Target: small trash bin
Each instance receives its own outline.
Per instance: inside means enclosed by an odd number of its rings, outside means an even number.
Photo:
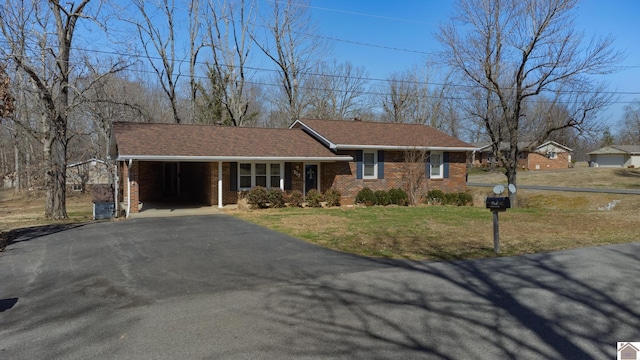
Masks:
[[[114,217],[115,213],[115,202],[93,202],[93,216],[94,220],[110,219]]]
[[[95,220],[110,219],[115,216],[115,205],[113,191],[113,187],[110,185],[94,185],[92,189],[93,195],[93,217]]]

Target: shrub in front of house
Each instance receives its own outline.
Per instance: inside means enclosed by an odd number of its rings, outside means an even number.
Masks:
[[[247,199],[252,208],[257,209],[263,209],[268,207],[269,199],[268,192],[266,188],[260,186],[256,186],[250,190],[247,194]]]
[[[428,191],[425,197],[425,202],[428,204],[433,205],[437,205],[444,204],[445,198],[445,194],[443,191],[438,189],[436,189]]]
[[[390,197],[388,192],[383,190],[378,190],[374,192],[374,193],[376,201],[375,200],[375,205],[386,206],[390,204]]]
[[[306,197],[306,202],[307,206],[312,207],[319,208],[317,207],[322,207],[323,196],[322,195],[319,191],[315,189],[312,189],[307,192]]]
[[[286,199],[286,201],[290,207],[302,207],[303,201],[303,195],[301,191],[297,190],[292,190],[288,195]]]
[[[275,188],[273,188],[268,190],[267,194],[268,202],[269,207],[274,208],[281,208],[285,206],[285,203],[284,194],[282,190]]]
[[[325,191],[324,195],[324,199],[327,207],[341,206],[341,193],[337,190],[332,188]]]
[[[366,187],[361,190],[360,190],[356,196],[355,201],[358,204],[363,204],[367,206],[371,206],[375,205],[376,201],[376,198],[374,193],[370,188]]]
[[[460,192],[456,193],[446,193],[444,198],[443,205],[465,206],[468,204],[473,204],[473,197],[470,193],[464,192]]]
[[[393,188],[389,190],[389,192],[390,204],[402,206],[408,206],[409,202],[408,196],[407,194],[403,189],[399,188]]]
[[[465,206],[473,203],[473,195],[467,192],[445,193],[440,190],[432,190],[427,193],[425,198],[425,202],[431,205],[444,205]]]

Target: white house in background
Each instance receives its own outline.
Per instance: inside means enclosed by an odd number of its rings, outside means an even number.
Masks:
[[[640,167],[640,145],[610,145],[588,153],[590,157],[590,162],[593,167]]]
[[[92,158],[87,160],[71,163],[67,165],[67,184],[73,191],[83,191],[85,186],[86,185],[109,184],[110,182],[111,165],[109,163],[99,159]]]

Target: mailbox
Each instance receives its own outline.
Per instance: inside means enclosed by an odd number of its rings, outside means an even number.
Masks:
[[[487,197],[486,200],[486,208],[487,208],[493,211],[507,211],[505,210],[511,207],[511,206],[509,197]]]

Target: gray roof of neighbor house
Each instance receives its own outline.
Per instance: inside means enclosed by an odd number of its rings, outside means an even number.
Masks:
[[[589,155],[594,154],[592,155],[605,154],[623,154],[636,155],[640,155],[640,145],[609,145],[611,146],[606,146],[588,153]]]
[[[113,127],[110,156],[119,160],[180,161],[238,161],[242,160],[303,161],[327,161],[352,160],[351,156],[341,156],[337,155],[301,130],[233,127],[225,126],[115,122]]]
[[[347,120],[332,120],[300,119],[293,123],[290,128],[300,128],[311,134],[330,148],[339,150],[356,149],[406,149],[444,150],[457,151],[472,151],[477,149],[470,144],[448,135],[432,127],[419,124],[405,124]]]

